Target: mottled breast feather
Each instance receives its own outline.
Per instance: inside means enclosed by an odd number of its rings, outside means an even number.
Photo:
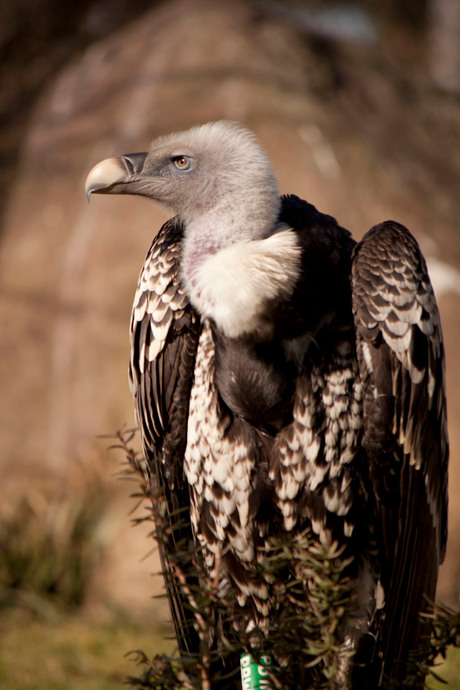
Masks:
[[[363,446],[368,458],[372,493],[375,497],[375,510],[379,548],[379,568],[387,604],[382,610],[382,619],[374,621],[374,631],[380,641],[379,656],[385,660],[380,672],[393,678],[404,677],[403,664],[397,665],[428,631],[418,613],[428,608],[427,598],[434,601],[438,567],[444,555],[447,533],[447,468],[448,448],[444,378],[444,359],[439,314],[423,257],[415,240],[406,228],[396,222],[388,221],[372,228],[355,250],[352,272],[354,313],[360,374],[364,385],[364,423]]]

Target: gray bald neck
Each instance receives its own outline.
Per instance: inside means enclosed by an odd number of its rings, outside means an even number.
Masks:
[[[225,248],[235,244],[263,238],[269,235],[276,224],[280,205],[278,190],[274,177],[269,188],[259,189],[253,186],[227,192],[217,199],[211,208],[185,221],[185,232],[183,258],[182,266],[183,276],[186,286],[193,280],[194,271],[206,256],[216,253]]]

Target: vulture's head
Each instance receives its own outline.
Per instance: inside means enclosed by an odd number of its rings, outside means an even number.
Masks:
[[[258,229],[252,232],[253,237],[261,236],[276,220],[279,208],[279,192],[271,165],[264,151],[251,133],[234,122],[219,121],[195,127],[187,131],[159,138],[153,142],[148,152],[122,155],[118,158],[109,158],[97,164],[89,173],[86,183],[87,198],[93,193],[142,195],[166,204],[172,208],[187,225],[211,214],[213,218],[225,216],[225,223],[236,226],[252,218],[252,226],[264,225],[264,230]]]
[[[299,251],[294,233],[278,222],[280,199],[276,179],[266,154],[252,134],[235,123],[220,120],[154,140],[148,152],[123,155],[102,161],[91,170],[86,181],[87,198],[93,193],[142,195],[166,204],[176,212],[183,224],[184,232],[181,260],[181,277],[191,302],[202,316],[212,317],[224,333],[232,337],[263,329],[265,305],[281,294],[290,294],[299,272]]]

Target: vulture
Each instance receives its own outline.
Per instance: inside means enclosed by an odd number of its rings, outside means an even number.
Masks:
[[[280,195],[271,163],[255,136],[236,122],[216,121],[156,139],[147,151],[100,161],[87,176],[86,193],[140,195],[167,205],[176,213],[156,234],[141,271],[130,322],[130,383],[142,442],[145,471],[155,496],[161,495],[163,516],[180,516],[178,531],[171,530],[163,538],[160,550],[179,648],[182,654],[197,654],[200,639],[174,564],[179,542],[200,547],[200,580],[214,582],[218,591],[233,591],[245,629],[273,630],[279,610],[273,611],[274,579],[261,577],[257,565],[271,538],[292,539],[310,529],[313,547],[339,545],[348,565],[351,601],[339,632],[341,660],[333,686],[347,689],[401,687],[412,679],[412,688],[423,688],[423,671],[415,678],[409,659],[423,656],[428,647],[430,630],[426,615],[435,597],[438,569],[445,552],[447,529],[447,438],[443,342],[438,310],[424,259],[415,239],[403,225],[391,220],[373,226],[358,243],[331,217],[295,195]],[[240,687],[236,677],[214,682],[212,688]],[[216,632],[230,623],[222,618],[215,621]],[[209,645],[218,649],[218,631]],[[305,617],[317,615],[306,607]],[[294,575],[284,571],[285,583]]]

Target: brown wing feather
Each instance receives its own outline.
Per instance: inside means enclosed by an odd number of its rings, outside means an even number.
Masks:
[[[408,650],[423,652],[429,630],[418,615],[434,600],[439,565],[444,555],[447,532],[447,468],[448,448],[445,400],[443,344],[438,310],[424,260],[415,240],[402,225],[389,221],[372,228],[355,250],[352,273],[354,311],[360,372],[365,384],[364,399],[364,430],[363,445],[368,457],[371,482],[376,507],[378,567],[385,594],[385,605],[374,623],[378,654],[375,661],[378,675],[398,680],[404,679]]]
[[[190,524],[190,499],[183,473],[183,457],[185,449],[189,400],[198,336],[198,318],[190,306],[180,283],[179,264],[181,249],[182,229],[179,223],[173,219],[164,225],[152,244],[141,273],[133,307],[130,332],[131,356],[129,372],[131,389],[134,396],[136,415],[142,439],[146,475],[154,498],[161,495],[164,519],[175,529],[163,530],[160,542],[160,554],[177,637],[181,650],[185,652],[196,652],[200,642],[193,628],[193,619],[170,568],[171,563],[180,551],[189,550],[193,540]]]

